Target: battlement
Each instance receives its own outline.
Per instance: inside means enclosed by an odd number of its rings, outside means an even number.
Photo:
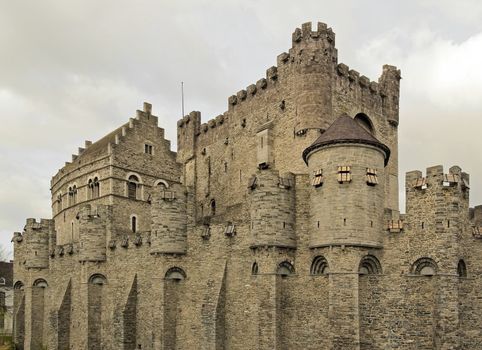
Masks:
[[[24,228],[25,231],[38,231],[44,229],[48,229],[46,230],[53,228],[54,224],[54,220],[50,219],[41,219],[38,221],[34,218],[27,218],[26,221]]]
[[[438,165],[436,166],[428,167],[426,170],[426,176],[423,176],[422,171],[418,170],[411,171],[406,173],[405,184],[407,193],[411,189],[416,188],[414,189],[425,190],[432,186],[443,188],[455,187],[465,191],[466,190],[470,189],[470,175],[462,171],[462,169],[458,166],[453,166],[450,168],[448,173],[444,173],[444,169],[442,165]]]
[[[301,28],[296,28],[292,35],[292,40],[293,46],[303,41],[308,41],[325,40],[333,46],[335,46],[335,34],[330,26],[330,28],[324,23],[318,21],[316,30],[313,30],[311,22],[307,22],[302,24]]]

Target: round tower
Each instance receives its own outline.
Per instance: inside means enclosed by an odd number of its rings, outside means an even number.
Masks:
[[[151,231],[151,254],[185,254],[187,250],[187,229],[186,200],[186,189],[180,184],[173,184],[169,189],[163,189],[159,188],[154,190],[152,194],[151,211],[152,218]]]
[[[250,185],[251,206],[250,211],[251,227],[253,246],[265,246],[296,247],[295,226],[295,199],[293,177],[291,176],[280,177],[278,171],[269,169],[259,170],[252,179]]]
[[[382,241],[384,206],[384,170],[389,158],[390,150],[349,116],[343,115],[336,120],[316,141],[303,152],[303,159],[308,165],[312,176],[311,201],[311,211],[312,225],[310,247],[319,247],[337,245],[346,245],[366,247],[381,247]]]

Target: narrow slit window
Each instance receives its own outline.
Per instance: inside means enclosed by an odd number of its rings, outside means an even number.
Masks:
[[[366,173],[366,181],[368,185],[373,186],[378,185],[377,169],[371,168],[367,168]]]
[[[131,219],[131,231],[134,233],[138,232],[137,231],[137,220],[136,216],[133,216]]]
[[[340,183],[344,183],[351,182],[352,179],[351,168],[350,166],[339,166],[338,169],[338,182]]]
[[[323,173],[322,169],[320,169],[313,172],[313,174],[312,183],[311,181],[312,186],[317,187],[321,187],[323,184]]]

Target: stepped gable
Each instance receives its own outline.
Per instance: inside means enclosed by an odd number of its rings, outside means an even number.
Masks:
[[[361,126],[352,118],[345,114],[336,119],[331,125],[316,141],[303,151],[303,159],[307,164],[307,156],[314,150],[332,144],[353,143],[366,144],[374,146],[385,152],[385,166],[387,165],[390,154],[390,149],[378,140]]]

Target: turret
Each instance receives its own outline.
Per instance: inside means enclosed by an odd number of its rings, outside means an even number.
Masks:
[[[79,236],[81,244],[79,250],[79,261],[106,261],[106,242],[107,236],[110,231],[110,224],[112,217],[111,208],[106,205],[91,206],[90,203],[81,207],[78,215],[79,225]]]
[[[384,65],[382,74],[379,80],[380,92],[383,98],[383,102],[382,106],[383,110],[383,115],[385,115],[390,123],[395,126],[398,126],[399,120],[399,104],[400,84],[401,74],[399,69],[394,66],[388,65]]]
[[[332,111],[332,99],[333,79],[337,62],[337,51],[335,48],[335,35],[331,28],[327,28],[327,25],[323,23],[318,23],[317,29],[313,31],[311,23],[304,23],[301,29],[297,28],[292,36],[292,47],[289,54],[293,61],[295,91],[298,91],[297,102],[297,124],[295,128],[296,135],[303,135],[310,129],[327,129],[326,121],[331,119]]]
[[[178,121],[177,126],[178,162],[184,163],[194,156],[194,151],[196,139],[197,136],[200,131],[201,120],[201,116],[200,112],[193,111],[188,115],[184,117]]]
[[[268,168],[269,169],[259,170],[252,178],[249,185],[251,231],[253,247],[260,246],[296,247],[295,226],[295,202],[294,179],[292,174],[280,176],[278,171]]]
[[[33,218],[26,219],[25,231],[23,235],[26,245],[26,268],[48,268],[49,264],[49,237],[54,230],[54,224],[53,220],[45,219],[41,219],[39,223]]]
[[[311,200],[311,232],[310,247],[319,247],[335,245],[350,245],[366,247],[381,247],[382,243],[384,205],[384,170],[389,158],[390,150],[364,129],[350,117],[345,115],[340,117],[310,146],[303,153],[303,158],[308,165],[312,177]]]
[[[187,194],[185,188],[180,184],[173,183],[169,189],[156,188],[152,194],[151,211],[152,220],[151,227],[151,254],[185,254],[187,250],[187,229],[186,200]]]

